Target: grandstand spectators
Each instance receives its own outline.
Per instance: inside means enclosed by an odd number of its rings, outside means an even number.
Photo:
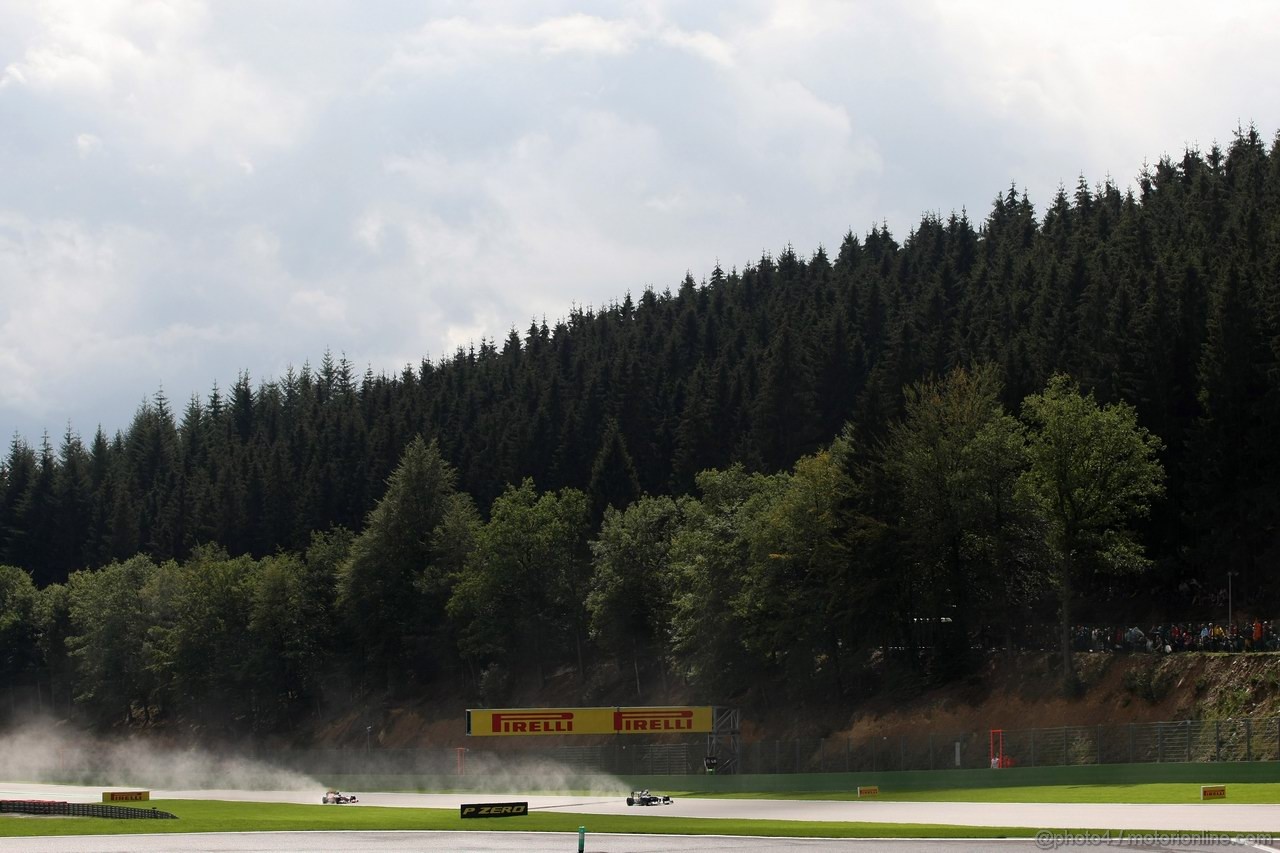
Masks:
[[[1145,630],[1137,625],[1124,627],[1102,626],[1076,626],[1072,638],[1072,648],[1076,651],[1136,652],[1165,654],[1189,651],[1244,652],[1280,651],[1280,636],[1269,620],[1254,619],[1253,622],[1225,625],[1216,622],[1196,623],[1172,623],[1151,626]],[[1029,636],[1044,638],[1040,632],[1031,631]]]

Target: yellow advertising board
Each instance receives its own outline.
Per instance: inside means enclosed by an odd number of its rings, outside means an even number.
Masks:
[[[698,733],[711,733],[713,728],[713,709],[709,706],[684,706],[677,707],[532,708],[516,709],[471,709],[467,711],[467,734],[473,736],[583,735]]]
[[[636,707],[615,709],[613,716],[613,731],[618,734],[709,733],[713,731],[713,709],[709,706],[693,706],[689,707]]]

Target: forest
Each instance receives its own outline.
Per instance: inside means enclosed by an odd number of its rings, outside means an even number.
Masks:
[[[942,679],[970,668],[975,650],[1033,626],[1065,641],[1074,623],[1224,619],[1223,587],[1232,579],[1236,616],[1276,616],[1280,451],[1270,436],[1280,410],[1280,143],[1243,128],[1225,147],[1158,160],[1124,192],[1111,181],[1060,189],[1042,213],[1015,186],[997,195],[985,219],[927,214],[900,242],[882,225],[802,257],[789,245],[742,267],[584,310],[385,375],[331,356],[256,384],[247,373],[178,407],[158,392],[121,432],[12,440],[0,471],[0,685],[63,677],[83,710],[100,723],[185,718],[256,732],[282,730],[316,707],[335,683],[371,692],[463,683],[481,702],[500,703],[515,681],[573,669],[588,701],[603,666],[625,674],[638,696],[670,678],[711,702],[762,690],[795,695],[862,696],[875,655]]]

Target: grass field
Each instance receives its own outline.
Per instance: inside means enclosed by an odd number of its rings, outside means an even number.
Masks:
[[[156,800],[147,805],[178,815],[179,820],[121,820],[12,816],[0,816],[0,836],[29,836],[193,832],[381,830],[439,831],[454,830],[576,832],[581,824],[591,832],[839,838],[891,837],[974,838],[1032,837],[1035,829],[1014,827],[970,827],[949,825],[860,823],[684,818],[655,815],[590,815],[541,812],[522,817],[463,822],[454,809],[423,809],[364,806],[356,807],[190,800]],[[1190,782],[1123,785],[1075,785],[940,789],[909,791],[883,790],[878,799],[909,802],[1078,803],[1199,804],[1199,786]],[[856,792],[779,792],[721,793],[674,791],[676,797],[703,797],[806,800],[854,800]],[[1227,803],[1280,804],[1280,783],[1229,783]]]
[[[882,789],[878,799],[894,801],[925,802],[1064,803],[1178,804],[1201,802],[1199,784],[1179,782],[1123,785],[1077,785],[911,790],[898,791]],[[856,791],[719,793],[683,791],[680,796],[716,798],[814,800],[838,801],[858,799]],[[1228,802],[1246,804],[1280,804],[1280,783],[1228,783]]]
[[[197,832],[305,831],[336,830],[461,830],[575,832],[584,824],[589,832],[652,834],[731,835],[838,838],[883,837],[981,838],[1032,837],[1033,829],[998,827],[967,827],[921,824],[890,824],[784,821],[745,821],[654,816],[602,816],[543,812],[521,817],[462,822],[456,810],[276,804],[186,800],[158,800],[148,805],[177,815],[179,820],[114,820],[85,818],[22,817],[7,815],[0,818],[0,836],[27,836]]]

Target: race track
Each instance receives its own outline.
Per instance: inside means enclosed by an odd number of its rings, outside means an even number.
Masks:
[[[251,853],[420,853],[424,851],[456,853],[573,853],[577,848],[577,833],[453,832],[291,832],[275,833],[100,836],[95,837],[0,839],[0,851],[22,851],[26,853]],[[935,853],[987,853],[997,844],[999,853],[1014,853],[1036,849],[1034,842],[895,840],[772,839],[705,836],[647,836],[587,834],[586,853],[838,853]]]
[[[518,794],[426,794],[359,792],[360,804],[330,808],[390,807],[456,809],[463,801],[529,801],[530,809],[580,814],[589,829],[589,815],[656,815],[710,818],[1005,826],[1052,829],[1114,828],[1280,834],[1280,806],[1215,802],[1187,805],[987,803],[953,803],[716,799],[679,798],[672,805],[646,808],[625,806],[625,791],[614,797],[580,797]],[[0,838],[0,851],[126,853],[171,851],[225,853],[256,850],[301,853],[312,851],[576,851],[576,835],[545,833],[286,832],[140,835],[48,838]],[[587,850],[602,853],[686,853],[690,851],[741,850],[750,853],[796,850],[808,853],[885,850],[894,853],[942,850],[954,853],[1043,849],[1031,841],[921,841],[718,838],[714,836],[635,836],[590,834]],[[322,791],[152,790],[153,799],[194,799],[318,804]],[[74,802],[100,802],[103,788],[0,782],[0,799],[50,799]],[[1151,850],[1232,850],[1211,844],[1198,846],[1126,847]]]
[[[1280,806],[1236,804],[1224,801],[1178,805],[1156,804],[1050,804],[1032,803],[898,802],[883,800],[838,801],[696,798],[679,798],[670,806],[627,807],[623,791],[615,797],[511,794],[433,794],[358,792],[361,805],[391,807],[456,809],[463,801],[528,801],[531,809],[590,815],[657,815],[708,818],[895,823],[929,823],[968,826],[1004,826],[1036,828],[1110,828],[1203,831],[1270,832],[1280,836]],[[319,804],[321,792],[218,790],[155,790],[151,794],[153,799],[194,799]],[[103,788],[0,782],[0,799],[54,799],[72,802],[100,802]]]

